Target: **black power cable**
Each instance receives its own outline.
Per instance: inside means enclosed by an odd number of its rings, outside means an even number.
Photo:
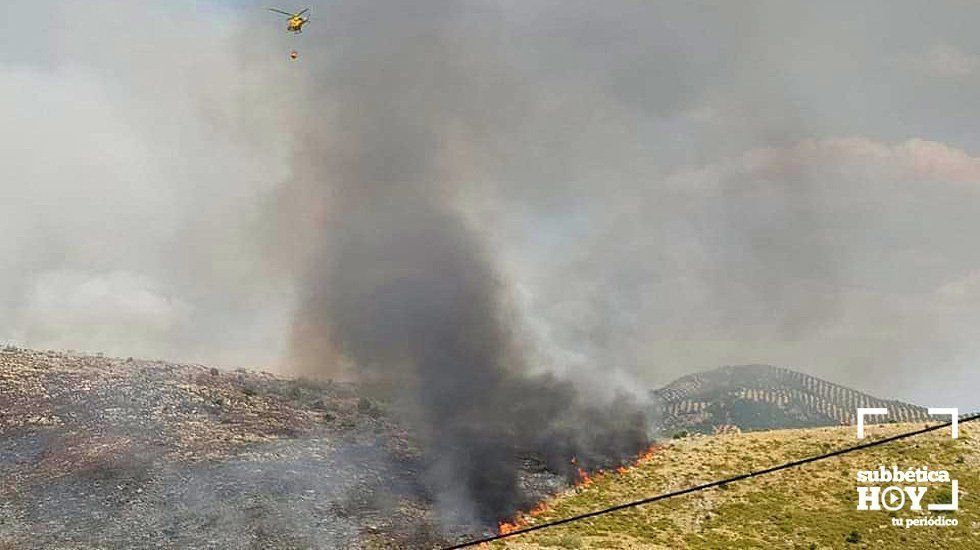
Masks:
[[[535,531],[599,516],[686,494],[697,492],[734,482],[823,460],[896,441],[938,430],[953,425],[951,421],[861,444],[763,469],[683,489],[617,505],[583,514],[526,527],[506,533],[473,540],[443,548],[442,550],[454,550],[491,542]],[[980,413],[960,417],[957,423],[962,424],[980,419]]]

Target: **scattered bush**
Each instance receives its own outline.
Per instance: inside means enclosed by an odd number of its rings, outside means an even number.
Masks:
[[[382,413],[382,409],[370,399],[365,397],[361,397],[358,402],[357,408],[359,412],[366,414],[374,418],[379,417]]]

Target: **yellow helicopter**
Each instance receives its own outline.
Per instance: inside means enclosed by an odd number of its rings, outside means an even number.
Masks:
[[[295,33],[302,33],[302,27],[310,21],[309,17],[303,17],[309,11],[308,7],[297,13],[291,13],[275,8],[268,8],[270,11],[284,15],[288,17],[287,26],[287,31]]]

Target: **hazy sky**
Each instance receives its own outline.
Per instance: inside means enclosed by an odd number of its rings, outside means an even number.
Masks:
[[[335,154],[309,144],[344,144],[346,82],[372,82],[434,92],[425,115],[437,125],[441,189],[484,242],[519,311],[526,340],[544,367],[657,386],[685,373],[727,364],[768,363],[795,368],[873,393],[934,406],[978,407],[974,392],[980,379],[980,161],[980,6],[974,2],[596,2],[592,1],[320,2],[303,36],[286,35],[283,22],[257,2],[7,1],[0,13],[0,340],[24,345],[274,368],[287,363],[297,297],[326,197],[312,194],[304,159]],[[426,36],[437,24],[446,46],[404,65],[389,64],[403,36]],[[383,130],[388,121],[376,112],[356,113]],[[285,56],[294,46],[302,56],[293,63]]]

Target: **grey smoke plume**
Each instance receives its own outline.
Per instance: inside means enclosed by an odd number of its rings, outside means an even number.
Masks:
[[[486,325],[500,331],[499,363],[510,371],[553,371],[608,395],[631,381],[640,389],[719,364],[768,363],[789,366],[882,396],[941,406],[975,407],[980,353],[980,250],[969,236],[980,233],[980,139],[977,135],[980,37],[972,25],[980,7],[956,2],[744,2],[397,2],[343,1],[314,5],[314,21],[302,37],[290,36],[259,2],[47,2],[8,0],[0,7],[0,339],[36,348],[71,348],[233,365],[372,368],[371,352],[353,310],[334,320],[328,305],[357,297],[330,294],[350,263],[364,265],[392,249],[435,233],[437,248],[468,251],[445,264],[463,272],[435,274],[485,291]],[[417,358],[402,356],[401,363],[414,381]],[[302,54],[294,64],[285,56],[294,46]],[[385,328],[404,340],[408,328]],[[411,220],[380,219],[392,212]]]
[[[547,459],[552,469],[572,474],[569,458],[574,457],[586,468],[620,463],[646,445],[645,416],[637,409],[623,404],[606,409],[590,405],[571,386],[546,376],[530,377],[512,331],[515,327],[502,306],[503,290],[477,241],[457,217],[426,195],[425,185],[413,192],[391,189],[392,196],[382,192],[355,205],[342,199],[335,205],[345,211],[327,226],[325,244],[329,256],[321,267],[320,280],[306,306],[302,321],[324,327],[321,338],[330,338],[337,350],[376,378],[396,383],[422,437],[432,466],[429,477],[445,511],[460,515],[457,519],[499,520],[526,503],[518,486],[519,453],[532,453]],[[413,187],[409,179],[365,182],[369,186]],[[382,159],[388,152],[383,143],[372,142],[363,148]]]
[[[330,360],[345,359],[367,378],[397,387],[397,398],[422,438],[430,467],[428,477],[443,511],[457,521],[499,521],[527,503],[517,480],[521,453],[532,453],[547,460],[552,469],[572,474],[571,457],[584,467],[607,466],[624,462],[647,444],[645,414],[623,401],[615,405],[594,405],[569,383],[531,373],[520,337],[520,319],[508,304],[511,290],[496,268],[492,253],[451,201],[452,161],[443,160],[453,147],[446,139],[448,128],[472,134],[493,124],[501,97],[488,104],[472,100],[481,96],[480,71],[467,67],[471,47],[460,41],[455,3],[407,6],[397,14],[375,9],[358,10],[369,22],[352,29],[345,57],[330,77],[340,82],[323,84],[331,100],[342,106],[332,123],[343,137],[343,143],[317,141],[315,129],[304,156],[313,160],[299,185],[313,187],[327,201],[327,214],[317,239],[321,254],[311,269],[299,317],[297,346],[330,344],[329,354],[318,358],[321,368],[331,368]],[[308,361],[317,359],[316,353],[299,352]],[[480,70],[493,69],[492,63],[480,63]]]

